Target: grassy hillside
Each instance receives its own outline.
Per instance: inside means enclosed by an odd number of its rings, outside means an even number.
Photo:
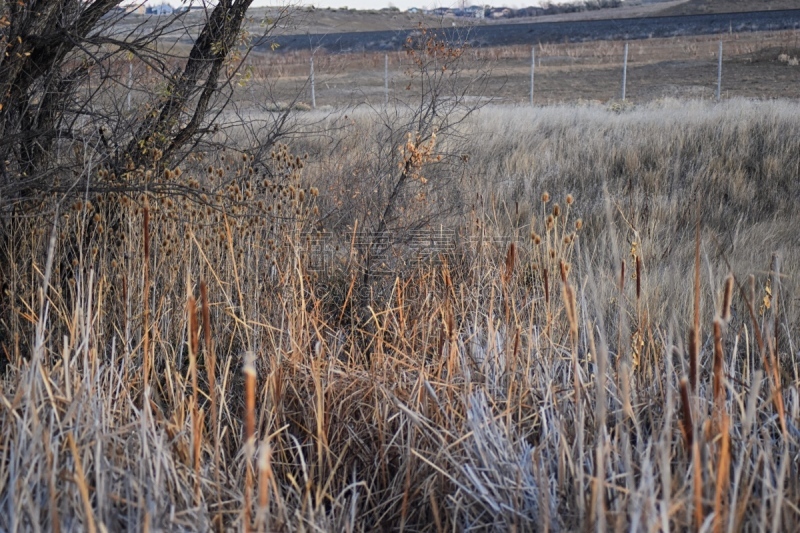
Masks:
[[[403,205],[406,221],[435,212],[428,231],[452,229],[452,244],[423,247],[421,259],[400,254],[386,259],[389,270],[364,281],[356,225],[376,197],[374,168],[382,126],[374,112],[305,113],[307,132],[273,154],[267,168],[255,168],[245,150],[198,154],[167,176],[176,189],[208,195],[201,206],[182,196],[89,197],[62,205],[59,197],[37,199],[36,215],[4,227],[0,351],[7,364],[0,380],[0,530],[185,530],[236,529],[270,531],[623,530],[748,529],[797,530],[800,492],[792,461],[798,450],[797,280],[800,251],[798,236],[800,106],[795,102],[734,100],[721,104],[664,100],[646,107],[565,106],[548,108],[486,107],[431,146],[416,195]],[[320,251],[309,229],[330,231],[327,267],[311,268]]]

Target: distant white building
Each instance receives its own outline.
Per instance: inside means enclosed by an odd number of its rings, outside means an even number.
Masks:
[[[161,4],[156,6],[152,6],[146,9],[148,14],[157,15],[170,15],[174,13],[174,9],[171,5],[166,3]]]
[[[478,18],[484,18],[485,12],[485,8],[482,6],[471,6],[464,9],[465,16],[469,17]]]

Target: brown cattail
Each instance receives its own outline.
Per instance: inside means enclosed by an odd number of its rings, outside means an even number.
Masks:
[[[619,284],[620,292],[624,290],[625,281],[626,261],[622,259],[620,266],[620,273]]]
[[[729,274],[726,278],[724,287],[722,307],[722,320],[726,323],[730,322],[731,316],[731,307],[733,295],[734,281],[733,274]]]
[[[504,281],[509,282],[512,276],[516,257],[516,247],[514,242],[509,244],[505,261],[505,270]]]
[[[566,263],[562,260],[561,262],[560,260],[560,272],[561,278],[563,283],[567,283],[567,278],[568,268]]]
[[[681,411],[682,413],[681,428],[684,438],[686,447],[687,450],[691,450],[693,443],[693,424],[691,412],[691,406],[689,398],[688,383],[686,377],[682,377],[679,384],[681,399]]]
[[[246,412],[244,442],[249,454],[252,454],[253,448],[253,442],[255,431],[255,399],[256,377],[256,371],[254,363],[255,358],[253,352],[246,352],[245,357],[244,373],[245,375],[245,398]]]
[[[713,324],[714,332],[714,350],[713,373],[713,396],[715,405],[720,413],[724,407],[723,386],[723,353],[721,335],[722,325],[721,320],[715,319]]]
[[[563,290],[564,305],[570,328],[570,333],[573,344],[573,348],[577,347],[578,335],[578,321],[575,294],[573,288],[566,280],[566,275],[564,274],[562,278],[563,282],[562,286]]]
[[[641,295],[641,275],[642,277],[641,258],[637,254],[636,259],[636,295],[637,303],[640,299]]]
[[[566,198],[566,201],[567,205],[572,205],[574,202],[574,198],[572,194],[568,194]]]
[[[699,343],[700,341],[698,332],[694,327],[690,328],[689,341],[689,381],[692,391],[697,391],[698,372],[699,350]]]

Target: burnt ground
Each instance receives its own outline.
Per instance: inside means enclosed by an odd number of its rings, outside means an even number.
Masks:
[[[796,29],[800,28],[800,9],[789,10],[715,14],[558,22],[542,22],[464,26],[442,29],[449,39],[458,42],[465,42],[474,47],[486,47],[549,43],[579,42],[609,40],[627,40],[759,31],[774,31]],[[408,37],[416,34],[416,30],[400,30],[276,36],[272,41],[278,45],[277,51],[286,52],[323,49],[330,53],[342,53],[401,50]],[[263,46],[265,52],[271,43]]]

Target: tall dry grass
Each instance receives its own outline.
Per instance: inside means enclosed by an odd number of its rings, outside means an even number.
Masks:
[[[735,101],[718,106],[692,102],[670,103],[619,113],[601,108],[485,109],[464,126],[455,155],[464,164],[427,168],[429,181],[444,173],[455,189],[440,224],[461,228],[458,245],[446,254],[376,282],[371,297],[357,298],[352,235],[342,236],[341,266],[322,273],[309,272],[304,226],[337,207],[331,197],[352,178],[363,184],[369,157],[370,115],[349,113],[350,126],[294,143],[294,153],[310,152],[305,164],[283,149],[275,154],[268,183],[241,154],[208,154],[172,177],[206,197],[205,205],[156,196],[84,200],[55,207],[60,198],[43,199],[38,208],[49,217],[20,219],[5,227],[1,348],[6,365],[0,387],[0,528],[7,530],[159,530],[362,531],[376,528],[409,531],[480,530],[793,530],[797,528],[798,370],[795,357],[797,229],[798,107],[792,103]],[[696,381],[689,381],[690,329],[698,333]],[[352,230],[361,204],[352,200],[338,225]]]

